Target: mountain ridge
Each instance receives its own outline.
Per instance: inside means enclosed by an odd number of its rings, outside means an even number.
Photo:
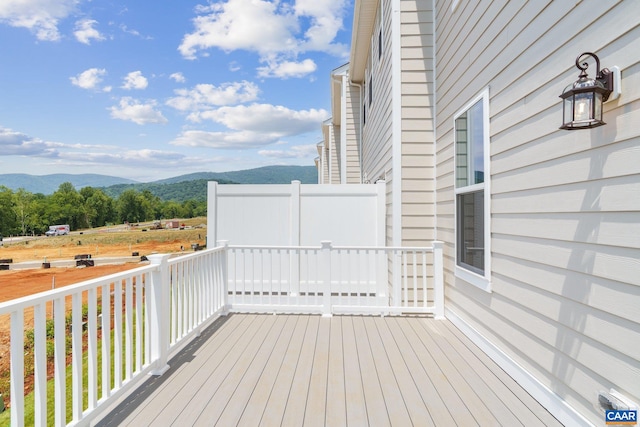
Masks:
[[[219,180],[226,183],[231,182],[241,184],[285,184],[297,179],[304,184],[317,183],[317,170],[315,166],[266,166],[258,168],[237,171],[223,172],[200,172],[163,179],[157,181],[143,182],[112,176],[96,174],[57,174],[41,175],[19,174],[0,174],[0,186],[5,186],[14,191],[22,188],[31,193],[41,193],[47,195],[54,193],[63,182],[70,182],[78,190],[84,187],[105,188],[119,186],[126,188],[131,188],[173,184],[190,181],[199,181],[204,180],[208,181]]]

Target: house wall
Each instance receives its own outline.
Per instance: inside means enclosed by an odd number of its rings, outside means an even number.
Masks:
[[[340,126],[329,124],[330,129],[329,132],[329,139],[331,146],[331,155],[330,182],[328,183],[335,184],[341,184],[341,175],[340,177],[342,159]]]
[[[460,1],[454,12],[450,0],[436,0],[437,96],[436,126],[437,237],[445,242],[446,307],[454,313],[592,423],[603,425],[603,414],[596,409],[598,392],[614,389],[639,403],[640,397],[640,215],[640,50],[640,2],[550,1]],[[488,87],[489,97],[491,178],[491,294],[477,288],[454,276],[454,152],[453,117],[463,106]],[[564,87],[578,78],[575,57],[588,50],[599,55],[603,67],[619,66],[622,73],[622,96],[604,105],[606,127],[570,132],[559,130],[562,113],[559,96]],[[587,71],[593,76],[594,68],[592,64]]]
[[[407,246],[426,246],[435,238],[435,172],[433,117],[433,17],[431,0],[404,0],[400,2],[400,14],[392,15],[393,4],[392,0],[382,0],[378,5],[376,24],[373,29],[369,51],[368,70],[363,91],[364,106],[366,119],[363,129],[362,156],[363,173],[369,183],[385,178],[388,188],[387,211],[388,244],[394,244],[394,227],[400,226],[400,239],[395,243]],[[393,49],[400,56],[401,72],[397,81],[393,79]],[[399,86],[400,112],[394,119],[393,107],[394,85]],[[401,160],[394,163],[394,120],[400,121],[398,134],[395,140],[401,147],[396,152]],[[394,180],[401,180],[402,196],[394,199]],[[399,211],[400,218],[399,224],[392,219]],[[399,19],[399,25],[394,28],[392,20]],[[394,210],[393,203],[399,203],[402,208]],[[369,103],[371,83],[373,86],[372,99]],[[400,165],[400,173],[394,173],[394,168]],[[392,34],[395,28],[400,34]]]
[[[402,244],[406,246],[427,246],[435,237],[435,179],[433,85],[434,78],[433,67],[433,2],[429,0],[405,0],[400,2],[400,23],[401,89],[402,199]]]
[[[360,132],[360,124],[361,116],[360,109],[361,97],[359,87],[347,83],[345,86],[346,102],[346,111],[342,111],[346,118],[342,122],[342,126],[346,128],[346,151],[347,155],[346,178],[346,183],[351,184],[357,184],[361,183],[361,173]]]
[[[391,17],[389,12],[390,0],[382,0],[384,12],[378,7],[378,14],[384,13],[383,19],[378,19],[371,37],[371,45],[369,51],[369,65],[363,90],[363,101],[366,119],[363,128],[363,171],[366,175],[368,181],[373,182],[379,179],[385,179],[385,175],[391,175],[392,167],[392,118],[391,114],[392,90],[391,61],[391,37],[383,37],[383,52],[382,57],[378,58],[378,34],[382,24],[384,34],[390,34],[390,25]],[[372,86],[372,101],[369,102],[371,84]]]
[[[365,75],[365,84],[363,84],[363,105],[365,117],[362,133],[362,153],[363,175],[367,182],[374,183],[381,179],[385,180],[387,185],[386,221],[387,227],[387,245],[393,245],[393,199],[392,195],[393,175],[392,150],[392,81],[391,58],[392,54],[391,41],[391,23],[391,0],[382,0],[378,5],[376,24],[373,30],[369,52],[368,69]],[[378,34],[381,28],[383,32],[382,45],[382,56],[378,56],[379,42]],[[369,102],[371,89],[371,102]]]

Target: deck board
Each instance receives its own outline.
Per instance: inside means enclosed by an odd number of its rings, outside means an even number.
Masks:
[[[392,325],[403,334],[402,339],[406,342],[405,349],[410,370],[423,386],[428,384],[432,386],[437,396],[431,396],[437,403],[442,406],[440,411],[430,411],[433,416],[448,416],[454,420],[453,425],[470,426],[477,424],[473,416],[457,392],[450,380],[420,341],[411,328],[408,322],[403,319],[392,319]],[[440,423],[436,419],[436,425],[445,425]],[[432,402],[428,398],[426,402]]]
[[[465,337],[459,329],[449,322],[443,322],[437,326],[441,329],[443,334],[450,334],[451,339],[449,340],[464,357],[475,357],[481,362],[484,367],[483,372],[488,384],[498,381],[509,390],[500,395],[504,398],[514,402],[514,405],[519,405],[516,409],[516,415],[522,419],[524,425],[535,425],[541,422],[544,425],[557,425],[558,421],[542,406],[518,384],[501,368],[494,363],[484,352]],[[532,413],[534,417],[530,417]]]
[[[252,357],[250,362],[246,367],[238,366],[239,372],[242,376],[239,382],[234,379],[227,378],[226,384],[228,384],[229,390],[234,389],[228,403],[222,411],[221,405],[210,405],[202,413],[197,422],[209,425],[214,421],[219,424],[233,426],[237,425],[241,416],[249,401],[256,387],[285,328],[288,318],[284,317],[276,317],[274,324],[258,350]],[[226,394],[223,390],[221,393]]]
[[[295,330],[284,357],[283,362],[277,376],[259,425],[264,426],[275,426],[281,424],[285,410],[297,364],[306,332],[309,322],[310,316],[301,316],[296,325]]]
[[[342,427],[347,426],[346,409],[345,381],[343,340],[342,329],[342,317],[337,316],[331,318],[328,367],[327,388],[327,401],[325,421],[327,426]]]
[[[390,426],[389,414],[382,391],[380,379],[376,370],[371,350],[364,326],[363,317],[353,317],[353,326],[360,365],[362,372],[362,381],[368,417],[368,426]],[[389,404],[394,404],[390,401]]]
[[[317,316],[310,317],[300,352],[294,376],[292,380],[291,386],[282,423],[283,426],[299,426],[303,425],[310,382],[313,365],[313,359],[320,320]]]
[[[356,426],[381,425],[404,426],[494,425],[561,426],[554,418],[510,377],[448,321],[419,317],[393,317],[285,315],[244,315],[234,314],[215,322],[170,362],[171,369],[161,377],[152,377],[98,424],[102,426],[201,426],[301,426]]]
[[[418,340],[417,343],[421,343],[424,347],[432,356],[448,380],[456,386],[456,391],[479,426],[499,425],[498,422],[486,405],[486,404],[468,383],[464,375],[459,372],[459,367],[454,364],[447,354],[439,348],[434,340],[434,337],[421,327],[419,323],[414,321],[408,325],[412,330]],[[400,319],[406,323],[406,319]],[[449,410],[456,410],[452,408]]]
[[[383,343],[375,323],[375,318],[371,317],[367,317],[359,319],[363,322],[373,358],[378,380],[379,380],[387,411],[391,425],[411,425],[412,422],[407,409],[405,400],[395,375],[394,369],[389,359]]]
[[[287,321],[279,337],[263,371],[238,421],[237,425],[242,426],[251,426],[256,425],[256,421],[261,419],[265,410],[266,404],[273,389],[278,374],[285,359],[286,352],[291,342],[299,322],[299,318],[293,317],[287,317]]]
[[[357,350],[353,325],[353,319],[350,317],[342,317],[343,348],[344,354],[344,366],[345,396],[347,421],[347,425],[355,425],[359,422],[368,425],[368,419],[362,380],[362,372],[357,354]]]

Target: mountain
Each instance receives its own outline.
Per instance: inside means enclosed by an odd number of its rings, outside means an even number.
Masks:
[[[118,197],[124,190],[131,189],[139,191],[148,190],[163,200],[172,200],[180,202],[191,199],[200,200],[206,200],[207,188],[207,182],[215,180],[222,184],[287,184],[294,180],[299,180],[302,184],[317,183],[317,170],[315,166],[269,166],[259,168],[239,171],[225,172],[204,172],[189,174],[147,183],[142,183],[127,179],[110,176],[91,174],[76,175],[68,174],[58,174],[38,176],[25,174],[0,174],[0,186],[4,185],[14,191],[23,188],[28,192],[35,193],[51,194],[56,191],[62,182],[71,182],[77,190],[89,186],[96,188],[102,188],[106,194],[113,198]]]
[[[122,192],[131,189],[140,192],[147,190],[164,201],[175,201],[181,203],[187,200],[207,201],[207,194],[208,180],[202,179],[183,181],[172,183],[158,183],[154,182],[150,183],[122,184],[102,188],[103,192],[111,198],[118,198]],[[236,184],[236,183],[225,180],[220,180],[219,184]]]
[[[258,168],[246,170],[226,172],[203,172],[184,175],[153,182],[156,184],[165,184],[196,180],[224,180],[242,184],[288,184],[295,180],[299,180],[303,184],[317,184],[317,170],[315,166],[267,166]]]
[[[94,174],[78,174],[80,175],[68,174],[32,175],[25,174],[0,174],[0,185],[3,185],[14,191],[22,188],[31,193],[41,193],[46,195],[51,194],[57,190],[62,183],[69,182],[78,190],[86,186],[97,187],[105,187],[120,184],[127,184],[136,183],[136,181],[117,177]]]
[[[248,170],[218,173],[214,172],[204,172],[189,174],[147,183],[121,184],[110,186],[102,189],[109,197],[116,198],[125,190],[132,189],[139,191],[147,190],[162,200],[170,200],[178,202],[189,200],[205,201],[207,196],[207,183],[214,180],[221,184],[287,184],[294,180],[298,180],[302,183],[317,183],[317,169],[313,166],[269,166],[260,168]]]

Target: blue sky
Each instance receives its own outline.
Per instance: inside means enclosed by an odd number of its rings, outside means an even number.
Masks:
[[[41,175],[55,173],[96,173],[149,181],[195,172],[238,170],[276,164],[313,165],[317,143],[322,139],[321,122],[330,117],[329,72],[348,61],[353,1],[349,0],[226,0],[220,1],[0,0],[0,172]]]

